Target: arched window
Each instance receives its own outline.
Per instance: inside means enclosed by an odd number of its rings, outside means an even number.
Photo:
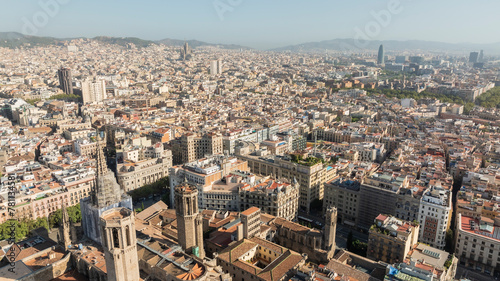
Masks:
[[[113,242],[113,246],[114,248],[118,248],[120,247],[119,242],[118,230],[115,228],[113,228],[112,232]]]
[[[130,230],[128,224],[126,227],[126,234],[127,246],[130,246],[131,244]]]

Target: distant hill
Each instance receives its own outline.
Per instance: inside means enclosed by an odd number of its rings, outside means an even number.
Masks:
[[[55,45],[61,43],[63,40],[50,37],[41,37],[24,35],[20,33],[14,32],[0,32],[0,47],[15,48],[22,46],[42,46]]]
[[[131,37],[116,37],[98,36],[91,39],[104,43],[111,44],[113,44],[122,46],[126,46],[129,44],[133,44],[137,46],[138,47],[146,47],[156,43],[154,41],[139,39],[141,38]]]
[[[406,41],[388,40],[363,40],[357,41],[353,39],[334,39],[317,42],[311,42],[277,48],[271,51],[310,52],[323,52],[327,50],[353,52],[366,51],[368,50],[377,51],[379,46],[383,44],[386,52],[397,51],[419,51],[442,52],[467,52],[484,50],[486,54],[500,54],[500,43],[484,44],[462,43],[449,43],[429,41],[413,40]]]
[[[164,39],[155,41],[142,39],[134,37],[118,37],[98,36],[91,39],[99,42],[123,46],[127,46],[129,44],[134,44],[138,47],[146,47],[155,44],[163,44],[169,46],[182,46],[186,41],[192,47],[194,48],[202,46],[217,46],[226,49],[250,49],[250,48],[238,45],[224,44],[216,44],[204,42],[196,40],[188,40],[188,41],[173,39]],[[60,39],[58,38],[46,37],[30,36],[15,32],[0,32],[0,47],[16,48],[23,46],[44,46],[60,44],[64,42],[73,39],[71,38]]]
[[[251,48],[239,45],[231,44],[219,44],[209,43],[201,41],[195,40],[184,40],[172,39],[166,38],[168,39],[164,39],[156,41],[156,43],[163,44],[169,46],[183,46],[185,42],[187,42],[189,46],[193,47],[194,48],[204,46],[218,46],[219,48],[228,49],[246,49],[244,50],[251,49]]]

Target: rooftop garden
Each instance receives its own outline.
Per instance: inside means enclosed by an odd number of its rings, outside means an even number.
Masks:
[[[383,229],[375,224],[374,224],[370,227],[370,231],[374,231],[378,233],[380,233],[386,235],[390,235],[390,234],[389,230],[385,229]]]
[[[298,164],[306,166],[313,166],[319,163],[325,163],[327,162],[323,159],[315,157],[308,157],[304,159],[303,159],[302,155],[292,154],[291,155],[291,161]]]

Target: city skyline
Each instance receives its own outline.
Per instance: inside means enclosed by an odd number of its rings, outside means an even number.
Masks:
[[[494,34],[494,29],[500,22],[494,15],[495,7],[500,8],[500,3],[488,3],[492,7],[487,10],[481,9],[481,5],[464,1],[443,1],[428,6],[425,1],[414,2],[401,0],[377,1],[364,1],[355,5],[348,3],[323,3],[318,8],[317,1],[305,3],[294,1],[265,3],[261,1],[236,1],[218,0],[205,2],[195,6],[180,2],[168,1],[150,1],[149,5],[127,1],[118,4],[114,2],[98,4],[94,1],[79,2],[66,0],[46,0],[27,5],[11,1],[5,3],[10,13],[0,19],[4,32],[18,32],[29,35],[65,38],[106,36],[119,37],[136,37],[149,40],[159,40],[166,38],[197,40],[220,44],[236,44],[258,49],[269,49],[309,42],[314,42],[339,38],[354,38],[376,40],[419,40],[452,43],[495,43],[494,36],[485,36],[485,34]],[[425,21],[420,15],[426,14]]]

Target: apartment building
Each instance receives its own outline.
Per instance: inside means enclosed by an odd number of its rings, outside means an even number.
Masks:
[[[364,229],[368,230],[373,223],[373,220],[381,213],[392,215],[396,213],[396,205],[399,189],[408,187],[408,180],[407,176],[401,176],[397,173],[377,172],[371,176],[367,177],[361,185],[360,188],[360,199],[358,215],[358,226]]]
[[[223,153],[222,135],[218,134],[212,133],[205,134],[201,136],[191,133],[189,133],[184,135],[179,139],[172,141],[172,151],[174,152],[173,157],[174,164],[190,163],[196,160],[209,156]]]
[[[299,200],[299,192],[300,186],[298,182],[292,183],[286,183],[268,178],[253,185],[251,184],[246,184],[239,189],[239,193],[240,211],[254,206],[260,208],[265,213],[288,220],[294,220],[297,216]]]
[[[240,216],[241,222],[243,226],[243,237],[248,239],[253,237],[256,236],[260,236],[260,232],[261,218],[260,220],[261,210],[257,207],[251,207],[240,213]]]
[[[327,209],[333,206],[337,208],[337,219],[339,223],[345,224],[353,227],[357,226],[360,198],[360,182],[342,177],[335,177],[332,181],[325,183],[324,192],[323,213],[326,213]]]
[[[292,162],[290,157],[286,156],[271,156],[258,152],[250,155],[237,155],[238,159],[248,162],[248,166],[253,174],[259,174],[267,176],[270,175],[279,178],[287,179],[289,181],[295,178],[300,185],[299,207],[309,213],[311,203],[317,199],[322,201],[324,194],[324,183],[333,179],[336,174],[333,168],[324,164],[315,157],[309,162],[304,161]]]
[[[447,230],[450,226],[452,214],[451,196],[451,192],[438,186],[430,186],[424,193],[421,199],[419,211],[420,214],[419,221],[421,225],[419,241],[430,245],[439,249],[444,249],[446,243],[445,238]]]
[[[117,164],[117,180],[121,188],[126,192],[133,190],[148,184],[153,183],[164,177],[168,176],[169,169],[172,167],[171,151],[167,150],[164,157],[158,158],[153,158],[135,162],[131,161],[125,161],[125,164]]]
[[[369,231],[367,257],[373,260],[382,261],[392,264],[404,261],[408,253],[417,245],[419,229],[418,223],[414,223],[398,219],[398,218],[391,216],[381,214],[376,217],[372,226]]]
[[[478,219],[471,217],[465,216],[459,213],[457,216],[457,227],[455,255],[456,253],[460,264],[468,268],[496,277],[500,277],[500,228],[492,220],[485,217]]]
[[[248,163],[235,157],[229,157],[219,154],[191,162],[180,166],[175,166],[169,169],[170,186],[175,186],[185,181],[198,187],[199,195],[199,209],[205,209],[209,205],[213,205],[211,208],[218,209],[224,206],[229,206],[238,207],[237,201],[238,197],[238,193],[232,193],[229,191],[221,192],[217,190],[213,190],[212,185],[216,182],[221,180],[230,173],[237,170],[244,172],[248,171]],[[171,206],[174,206],[173,198],[171,193]]]

